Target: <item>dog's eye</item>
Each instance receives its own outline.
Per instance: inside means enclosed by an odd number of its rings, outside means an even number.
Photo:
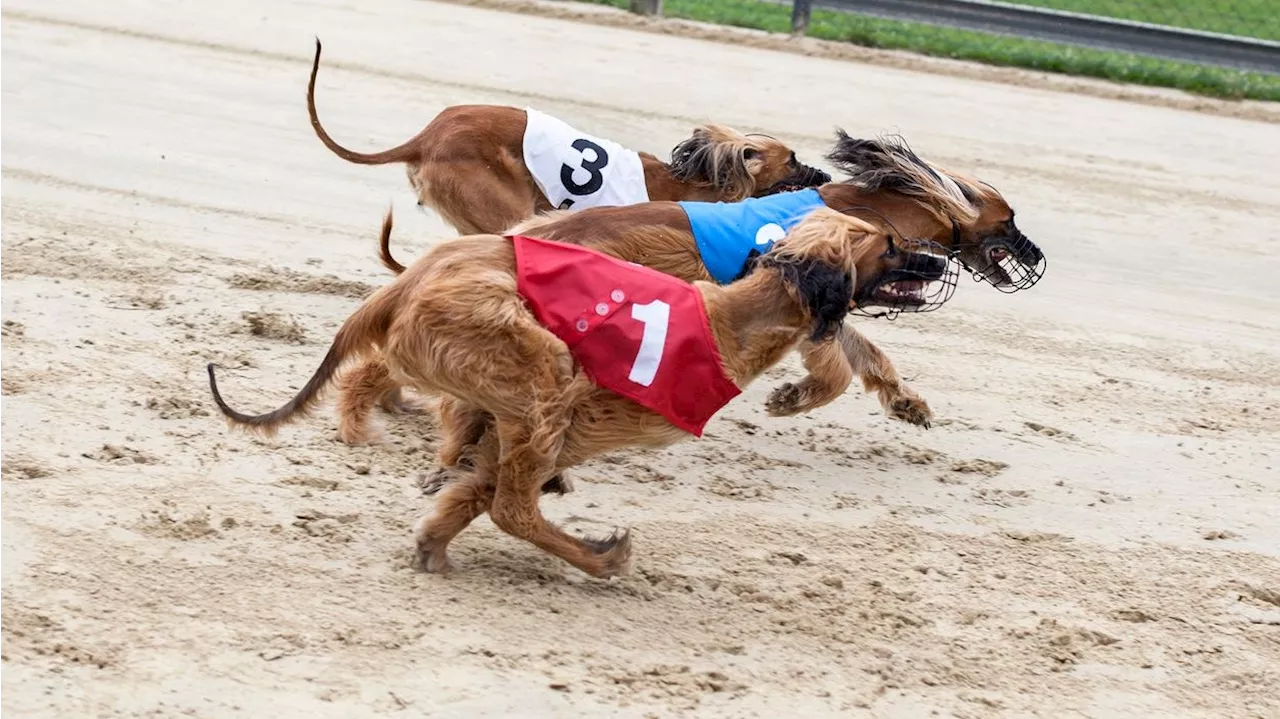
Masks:
[[[744,159],[748,160],[752,160],[757,158],[760,156],[760,152],[753,148],[747,148],[743,154]]]

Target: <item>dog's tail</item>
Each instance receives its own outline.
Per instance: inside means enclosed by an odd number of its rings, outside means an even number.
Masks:
[[[418,159],[419,153],[417,136],[394,148],[376,153],[361,153],[350,150],[338,144],[321,125],[315,105],[315,89],[321,52],[321,41],[316,37],[315,54],[307,94],[307,103],[311,124],[318,137],[328,149],[343,159],[356,164],[377,165],[398,162],[411,162]]]
[[[305,415],[312,409],[341,366],[346,362],[367,353],[385,340],[392,318],[392,308],[398,303],[393,294],[398,292],[392,285],[381,290],[372,297],[346,321],[338,332],[319,367],[306,384],[291,400],[273,411],[256,415],[245,414],[230,407],[221,396],[216,382],[215,367],[211,362],[207,367],[210,388],[215,403],[231,425],[271,436],[275,434],[279,427],[299,415]]]
[[[395,274],[399,275],[405,271],[406,267],[393,258],[390,251],[390,237],[393,223],[392,216],[392,212],[389,208],[384,218],[380,236],[379,251],[379,257],[384,267],[385,267]]]

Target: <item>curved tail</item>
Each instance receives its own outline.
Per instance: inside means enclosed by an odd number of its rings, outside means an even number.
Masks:
[[[307,94],[307,105],[311,123],[318,137],[328,149],[343,159],[353,163],[369,165],[377,165],[398,162],[409,162],[417,160],[419,155],[417,136],[399,146],[385,151],[374,153],[359,153],[343,147],[333,140],[321,124],[316,109],[314,96],[322,45],[317,36],[314,57]]]
[[[392,210],[389,208],[384,218],[380,236],[379,253],[379,257],[384,267],[398,275],[404,272],[406,267],[395,260],[391,254],[389,244],[393,223]]]
[[[230,407],[221,396],[216,382],[215,367],[212,363],[207,365],[210,389],[216,405],[231,424],[270,436],[274,435],[280,426],[298,415],[306,415],[314,406],[339,369],[346,361],[364,354],[385,340],[392,314],[390,310],[396,303],[385,288],[368,301],[347,320],[337,334],[319,367],[306,384],[292,399],[277,409],[258,415],[245,414]]]

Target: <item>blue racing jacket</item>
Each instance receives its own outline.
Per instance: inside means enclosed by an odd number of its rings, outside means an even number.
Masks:
[[[734,203],[716,202],[678,202],[688,217],[703,262],[712,278],[720,284],[727,284],[742,276],[751,255],[765,253],[793,227],[824,203],[816,189],[804,189]]]

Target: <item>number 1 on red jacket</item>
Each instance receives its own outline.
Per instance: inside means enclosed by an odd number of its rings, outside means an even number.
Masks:
[[[596,386],[615,393],[659,414],[673,425],[698,437],[713,414],[741,392],[723,368],[700,291],[692,284],[649,268],[612,257],[594,249],[522,236],[513,236],[517,270],[517,289],[540,323],[565,344],[580,367]]]
[[[669,322],[670,306],[665,302],[656,299],[644,305],[633,304],[631,308],[631,317],[643,324],[643,332],[639,349],[628,376],[629,380],[646,387],[650,386],[655,378],[661,362],[665,346]]]

